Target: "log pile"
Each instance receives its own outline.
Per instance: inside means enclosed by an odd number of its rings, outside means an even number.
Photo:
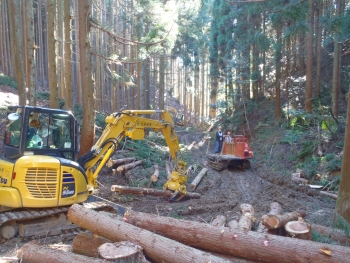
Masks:
[[[309,230],[310,226],[301,219],[303,212],[282,213],[281,206],[277,203],[272,203],[270,212],[266,216],[269,227],[279,227],[285,223],[286,229],[293,230],[289,237],[269,234],[265,232],[261,233],[250,230],[254,220],[255,209],[249,204],[243,204],[239,207],[242,213],[240,220],[241,226],[237,220],[232,220],[236,225],[232,228],[226,227],[227,216],[218,215],[210,224],[178,219],[128,210],[122,218],[111,216],[107,213],[101,213],[91,210],[80,205],[73,205],[68,212],[68,217],[70,221],[89,231],[79,233],[74,240],[71,252],[58,251],[32,241],[23,246],[17,253],[22,262],[58,262],[138,262],[142,263],[157,262],[240,262],[279,262],[283,263],[292,262],[349,262],[350,254],[350,248],[314,242],[304,237],[296,238],[295,232],[303,232],[302,226],[305,224]],[[333,233],[338,232],[327,229],[323,232]],[[292,253],[298,253],[293,257],[287,257]],[[296,221],[288,221],[287,218],[292,220],[297,217]],[[317,226],[312,225],[316,230]]]

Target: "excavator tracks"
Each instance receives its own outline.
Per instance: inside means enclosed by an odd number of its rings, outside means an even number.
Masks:
[[[36,209],[14,210],[0,213],[0,238],[6,240],[18,236],[22,237],[39,236],[50,236],[62,234],[62,231],[78,228],[78,226],[70,222],[67,217],[67,213],[70,207],[69,206],[68,206],[54,208]],[[116,213],[116,209],[105,202],[96,202],[82,203],[83,206],[96,211],[103,211],[112,213]]]

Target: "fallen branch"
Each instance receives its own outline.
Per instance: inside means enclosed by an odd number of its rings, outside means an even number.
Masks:
[[[333,199],[337,199],[339,197],[337,196],[339,195],[335,194],[325,191],[320,191],[320,194],[331,198]]]
[[[112,185],[111,187],[111,191],[113,192],[117,192],[125,194],[131,194],[146,195],[159,196],[163,196],[169,198],[171,198],[173,194],[174,193],[169,190],[154,189],[146,188],[142,188],[125,186],[117,185]],[[197,193],[193,193],[189,192],[185,195],[185,197],[193,199],[199,199],[201,195]]]
[[[74,204],[76,205],[71,206],[68,212],[68,216],[69,220],[83,228],[87,229],[96,234],[104,237],[114,242],[125,241],[137,242],[144,249],[144,253],[150,260],[154,260],[156,262],[182,263],[195,262],[231,262],[212,255],[170,239],[164,237],[124,222],[120,220],[109,217],[92,210],[87,209],[80,205]],[[68,262],[75,262],[73,261],[65,261]]]
[[[343,262],[341,263],[349,262],[350,254],[350,248],[341,246],[320,243],[306,240],[302,240],[250,231],[234,230],[224,227],[216,227],[203,223],[160,216],[133,211],[127,211],[124,216],[124,221],[137,226],[189,245],[197,248],[222,254],[232,255],[232,256],[265,262],[294,263],[311,262],[326,263]],[[291,255],[291,251],[299,251],[296,257],[285,256]]]

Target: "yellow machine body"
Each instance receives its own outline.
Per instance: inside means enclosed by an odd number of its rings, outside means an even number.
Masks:
[[[87,184],[87,178],[80,170],[65,164],[70,163],[65,161],[62,164],[59,159],[49,156],[34,155],[30,156],[24,156],[18,159],[13,163],[8,161],[0,160],[0,206],[12,208],[45,208],[61,206],[65,206],[85,201],[88,197]]]

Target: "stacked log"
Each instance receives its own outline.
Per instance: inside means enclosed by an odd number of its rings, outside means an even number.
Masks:
[[[220,258],[180,243],[176,241],[156,234],[149,231],[110,217],[104,215],[92,210],[87,209],[82,206],[76,204],[71,207],[68,212],[68,217],[70,221],[96,234],[104,237],[114,242],[127,241],[135,242],[143,247],[145,256],[156,262],[175,262],[179,263],[198,262],[231,262],[231,261]]]
[[[181,220],[138,212],[132,211],[127,211],[124,217],[124,221],[142,228],[200,249],[247,259],[258,260],[261,262],[277,262],[281,263],[294,262],[349,262],[350,254],[350,248],[320,243],[307,240],[296,239],[250,231],[244,231],[237,229],[233,230],[223,227],[215,227],[211,225],[185,220]],[[290,255],[291,251],[298,251],[298,255],[294,257],[291,262],[291,258],[285,255]]]

